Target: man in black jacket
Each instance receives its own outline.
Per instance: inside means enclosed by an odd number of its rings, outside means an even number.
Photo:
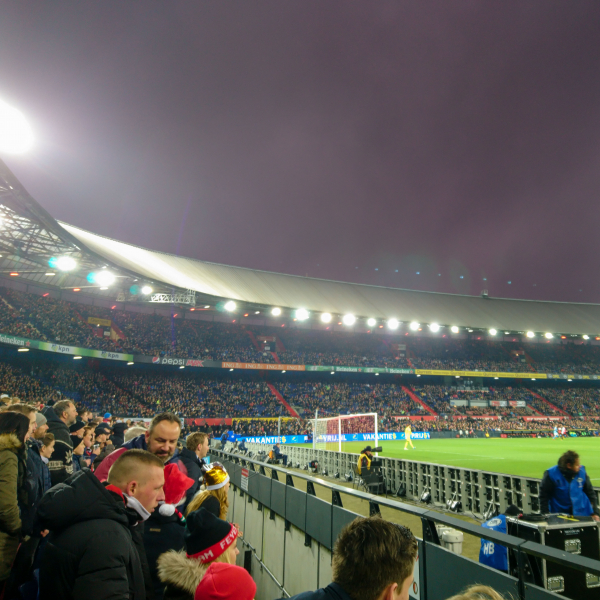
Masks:
[[[72,457],[73,450],[70,435],[69,427],[75,423],[77,416],[77,411],[74,403],[70,400],[61,400],[51,407],[47,407],[42,411],[47,420],[48,428],[48,433],[52,433],[55,438],[55,448],[49,463],[49,468],[51,477],[52,485],[65,481],[73,472]]]
[[[206,465],[204,459],[209,451],[209,439],[206,433],[196,432],[189,435],[186,439],[186,447],[181,450],[180,455],[180,461],[186,469],[182,469],[187,476],[195,481],[193,486],[187,491],[186,498],[186,505],[189,503],[198,490],[203,479],[202,471],[202,467]]]
[[[47,491],[39,504],[38,514],[42,526],[50,530],[47,545],[41,560],[39,600],[106,600],[116,598],[143,600],[152,596],[151,581],[145,582],[144,571],[149,572],[139,531],[140,526],[164,497],[164,465],[157,457],[143,450],[132,450],[123,454],[113,465],[106,484],[102,483],[86,468]]]

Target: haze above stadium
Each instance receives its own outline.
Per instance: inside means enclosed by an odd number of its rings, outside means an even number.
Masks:
[[[167,3],[79,5],[60,1],[45,5],[7,4],[0,22],[0,98],[22,110],[34,129],[37,144],[27,155],[4,157],[31,194],[55,217],[94,232],[142,246],[215,262],[316,277],[419,290],[478,294],[484,287],[495,297],[600,302],[600,241],[597,234],[600,169],[600,5],[596,2],[567,3],[546,1],[492,4],[466,2],[294,3]]]

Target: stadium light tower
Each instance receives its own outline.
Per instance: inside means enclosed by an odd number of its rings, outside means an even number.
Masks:
[[[535,333],[531,331],[527,331],[526,334],[526,335],[528,338],[532,338],[535,337]]]
[[[453,333],[457,333],[459,332],[459,328],[456,326],[452,326],[451,328],[451,332]]]
[[[143,286],[141,290],[142,294],[147,295],[151,294],[153,290],[151,286],[145,285],[147,286]]]
[[[551,339],[555,336],[551,333],[547,332],[546,334],[545,332],[545,338],[547,339]]]
[[[375,318],[369,318],[367,321],[367,325],[371,327],[375,326],[377,322]]]
[[[331,314],[329,313],[322,313],[320,317],[320,319],[323,323],[327,323],[331,322],[332,318]]]
[[[279,307],[275,307],[271,310],[271,314],[274,316],[278,316],[281,315],[281,310]]]
[[[429,326],[430,330],[433,332],[438,332],[440,329],[440,325],[437,323],[431,323]]]
[[[224,309],[229,312],[231,312],[235,311],[236,307],[236,303],[234,301],[230,300],[224,304]]]
[[[23,115],[20,111],[0,100],[0,152],[11,154],[21,154],[27,152],[33,145],[34,138],[32,129]]]
[[[492,328],[492,329],[489,330],[489,334],[493,336],[495,336],[497,334],[497,330]]]
[[[398,328],[399,324],[398,320],[394,318],[388,320],[387,325],[390,330],[394,330]]]
[[[308,311],[304,308],[300,308],[295,311],[295,315],[296,317],[299,321],[303,321],[308,319],[310,315]]]
[[[412,331],[416,331],[419,329],[420,325],[418,322],[412,321],[409,326]]]
[[[357,318],[352,314],[348,314],[344,315],[342,320],[345,326],[353,326]]]

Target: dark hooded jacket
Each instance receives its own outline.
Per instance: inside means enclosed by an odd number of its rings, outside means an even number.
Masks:
[[[180,461],[186,469],[179,468],[187,474],[187,476],[194,480],[194,484],[190,487],[186,493],[186,507],[197,492],[203,480],[202,466],[205,464],[204,461],[199,459],[195,452],[184,447],[179,453]]]
[[[350,596],[345,591],[342,587],[335,583],[331,583],[327,587],[319,589],[313,592],[305,592],[291,597],[289,600],[351,600]]]
[[[146,600],[146,595],[142,564],[139,553],[132,538],[139,517],[133,510],[127,509],[121,496],[108,490],[88,469],[84,468],[66,481],[51,488],[41,500],[38,509],[38,516],[41,527],[50,530],[40,566],[40,600],[98,600],[117,599]]]
[[[72,461],[73,449],[69,429],[65,423],[56,415],[52,407],[45,407],[42,412],[47,419],[48,429],[48,433],[52,433],[55,438],[55,444],[53,453],[49,463],[49,468],[51,477],[52,485],[65,481],[69,476],[73,474],[73,465]]]

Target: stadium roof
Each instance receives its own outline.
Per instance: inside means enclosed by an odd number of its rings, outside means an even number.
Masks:
[[[563,332],[585,334],[600,332],[600,305],[498,299],[405,290],[309,278],[217,264],[145,249],[94,234],[65,223],[60,223],[71,235],[96,254],[116,265],[149,279],[181,288],[191,289],[206,295],[234,300],[255,305],[294,308],[304,307],[311,312],[341,314],[351,313],[359,317],[394,318],[404,322],[437,323],[457,326],[516,331]]]
[[[357,317],[372,317],[383,320],[394,318],[402,322],[435,323],[478,329],[517,332],[525,331],[600,335],[600,305],[487,298],[396,289],[303,277],[217,264],[141,248],[92,233],[65,223],[59,223],[33,199],[6,165],[0,159],[0,274],[18,268],[21,278],[64,289],[75,285],[114,299],[115,289],[101,291],[85,283],[88,270],[111,266],[121,278],[115,285],[128,290],[133,281],[148,282],[156,289],[193,290],[203,298],[232,299],[246,305],[243,310],[259,307],[304,308],[312,313],[353,314]],[[63,273],[49,274],[48,258],[61,253],[74,257],[81,266],[80,273]]]

